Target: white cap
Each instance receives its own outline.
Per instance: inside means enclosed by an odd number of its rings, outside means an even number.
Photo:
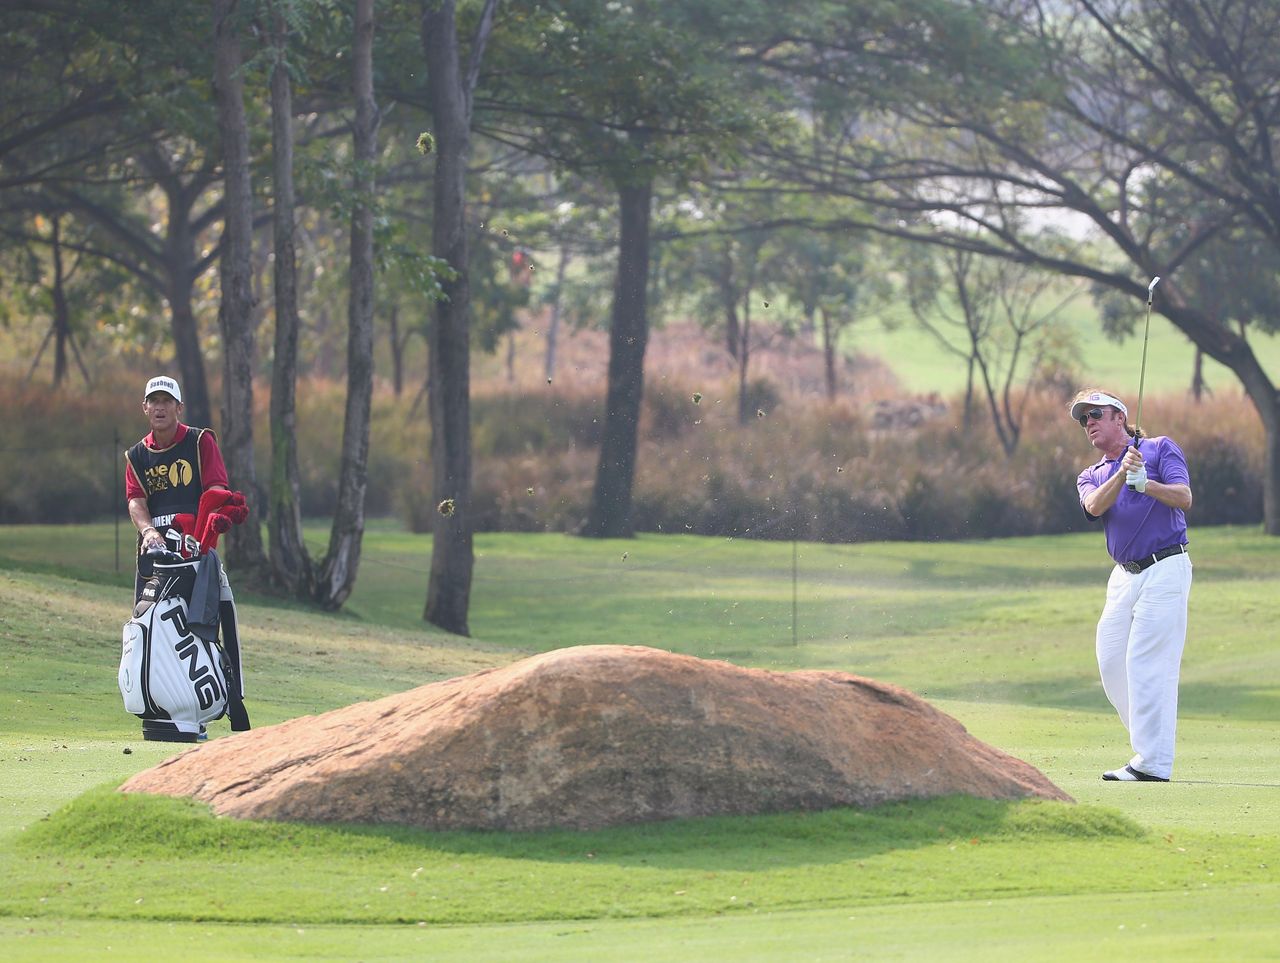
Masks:
[[[182,403],[182,394],[179,384],[175,379],[164,376],[157,376],[150,379],[147,383],[144,395],[144,400],[154,393],[160,391],[168,393],[178,402]]]
[[[1095,390],[1083,398],[1072,403],[1070,410],[1072,419],[1078,421],[1081,415],[1090,408],[1099,405],[1113,406],[1126,416],[1128,412],[1125,404],[1114,396]]]

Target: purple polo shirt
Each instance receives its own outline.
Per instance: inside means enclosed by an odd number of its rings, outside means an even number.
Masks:
[[[1101,516],[1109,554],[1118,563],[1145,558],[1166,547],[1187,543],[1185,512],[1164,505],[1149,495],[1132,491],[1125,486],[1121,490],[1114,505]],[[1166,484],[1191,484],[1184,453],[1168,436],[1139,440],[1139,447],[1149,479]],[[1079,473],[1077,486],[1082,507],[1087,496],[1106,482],[1119,468],[1120,460],[1104,459]],[[1086,512],[1086,517],[1096,520]]]

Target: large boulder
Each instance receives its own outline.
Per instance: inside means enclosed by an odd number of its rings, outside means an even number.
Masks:
[[[961,724],[900,687],[836,671],[770,672],[634,646],[583,646],[538,655],[501,668],[423,686],[404,693],[223,738],[184,752],[126,781],[123,791],[185,796],[208,802],[218,814],[261,819],[405,824],[433,829],[492,829],[591,828],[673,818],[875,805],[893,800],[960,794],[996,799],[1040,798],[1071,800],[1035,768],[970,736]]]

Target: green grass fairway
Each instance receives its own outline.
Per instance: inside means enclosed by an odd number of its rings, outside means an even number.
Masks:
[[[937,799],[859,810],[684,821],[585,833],[428,833],[404,828],[252,823],[216,818],[189,801],[114,793],[121,780],[170,756],[175,747],[141,742],[137,720],[123,712],[114,679],[131,573],[115,571],[112,526],[0,528],[0,872],[0,954],[6,960],[87,960],[142,953],[161,959],[771,960],[790,959],[1102,959],[1134,953],[1186,960],[1280,959],[1280,542],[1239,528],[1192,531],[1195,574],[1174,783],[1104,784],[1098,775],[1128,758],[1127,741],[1097,682],[1091,642],[1108,567],[1099,534],[940,544],[797,545],[680,536],[597,542],[550,534],[478,537],[470,640],[426,630],[420,619],[431,540],[380,526],[366,535],[360,581],[345,614],[330,617],[253,595],[238,585],[251,711],[256,726],[319,712],[565,645],[630,642],[773,669],[839,668],[907,686],[955,716],[979,737],[1038,766],[1078,804]],[[49,563],[49,544],[76,544],[74,563]]]
[[[273,924],[135,923],[0,919],[0,942],[11,961],[105,959],[131,946],[142,946],[156,959],[282,960],[441,959],[502,963],[509,961],[617,960],[622,961],[732,960],[736,961],[937,960],[989,962],[997,959],[1071,962],[1131,958],[1135,941],[1151,959],[1189,961],[1275,959],[1277,888],[1273,886],[1156,893],[920,903],[791,912],[716,915],[697,918],[433,927],[411,924],[378,928]],[[1063,927],[1064,920],[1078,921],[1074,928]]]
[[[923,394],[937,392],[947,398],[964,391],[966,375],[964,359],[946,351],[933,335],[922,328],[904,304],[895,304],[879,317],[870,317],[844,330],[842,349],[878,358],[891,368],[907,391]],[[1108,385],[1121,392],[1137,392],[1142,355],[1144,303],[1134,301],[1135,332],[1117,343],[1105,336],[1095,307],[1087,296],[1079,298],[1061,312],[1075,345],[1076,365],[1086,383]],[[1153,395],[1180,395],[1190,390],[1196,350],[1186,335],[1158,313],[1158,305],[1151,318],[1145,387]],[[1207,387],[1219,397],[1242,394],[1239,379],[1227,368],[1206,356],[1202,371]],[[1280,375],[1280,338],[1252,332],[1249,339],[1263,368],[1274,378]],[[1057,302],[1046,298],[1046,306]]]

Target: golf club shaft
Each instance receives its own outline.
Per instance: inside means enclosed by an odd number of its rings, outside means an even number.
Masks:
[[[1136,419],[1134,425],[1135,435],[1133,441],[1133,446],[1136,452],[1138,449],[1138,437],[1136,432],[1140,430],[1142,422],[1142,410],[1145,381],[1145,371],[1149,338],[1149,327],[1155,286],[1160,280],[1160,276],[1155,276],[1149,284],[1144,330],[1144,336],[1140,370],[1140,378]],[[1134,485],[1129,485],[1130,490],[1136,490]]]

